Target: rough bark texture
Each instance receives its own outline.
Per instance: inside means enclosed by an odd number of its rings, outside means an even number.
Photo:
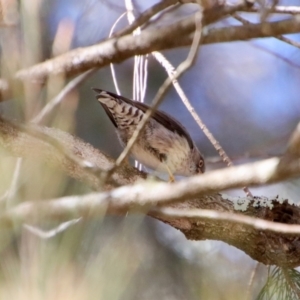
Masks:
[[[270,232],[257,229],[246,225],[223,221],[191,219],[169,219],[165,217],[156,216],[162,221],[183,232],[187,239],[194,240],[220,240],[243,251],[252,258],[266,265],[276,265],[289,268],[293,268],[300,265],[300,234],[287,234]],[[269,199],[274,206],[273,209],[266,207],[254,207],[250,205],[246,211],[241,213],[245,215],[275,222],[279,222],[287,224],[300,224],[300,211],[299,207],[292,204],[289,204],[287,200],[281,203],[276,200]],[[236,213],[231,202],[223,198],[221,194],[215,194],[208,196],[204,196],[199,199],[192,200],[172,205],[183,210],[188,209],[201,208],[208,209],[208,208],[219,211],[225,210],[222,206],[228,207],[229,211]]]
[[[263,229],[267,227],[245,224],[228,219],[210,219],[204,216],[195,218],[189,217],[188,212],[193,209],[212,209],[217,212],[236,213],[243,216],[249,216],[275,222],[274,226],[280,222],[284,224],[300,224],[300,208],[290,204],[286,201],[282,203],[277,199],[268,199],[269,206],[262,205],[264,198],[254,199],[262,202],[254,206],[248,205],[245,211],[237,211],[234,207],[234,203],[215,191],[226,188],[227,180],[230,187],[244,185],[244,180],[238,181],[240,174],[235,182],[233,176],[230,180],[229,172],[239,174],[240,169],[249,183],[257,184],[261,180],[255,181],[255,175],[259,175],[261,171],[250,164],[225,170],[219,170],[171,184],[154,181],[137,183],[132,186],[126,186],[107,192],[81,196],[67,197],[38,203],[34,202],[23,203],[0,216],[0,227],[10,227],[15,223],[21,224],[34,218],[62,220],[79,217],[92,218],[101,216],[104,212],[114,214],[124,214],[128,212],[148,212],[152,216],[182,231],[189,240],[202,240],[206,239],[221,240],[242,250],[254,259],[265,264],[274,264],[286,267],[295,267],[300,265],[300,231],[298,227],[296,233],[288,233],[283,227],[282,232],[272,232],[270,225],[268,230]],[[85,182],[95,189],[99,188],[99,177],[89,172],[78,163],[83,160],[91,162],[94,166],[106,171],[113,166],[113,160],[88,144],[64,132],[51,128],[15,125],[4,120],[0,120],[0,145],[15,156],[34,157],[64,170],[69,176]],[[118,169],[113,175],[114,182],[123,185],[134,183],[141,178],[145,179],[146,175],[127,165]],[[295,169],[287,168],[278,172],[276,167],[274,176],[261,176],[265,183],[277,181],[299,174],[299,158],[294,158]],[[166,206],[180,210],[182,217],[167,216],[159,212],[159,208]],[[293,141],[298,144],[298,138],[294,135],[291,144],[293,150]],[[62,145],[57,147],[54,139]],[[76,155],[77,161],[71,157]],[[269,208],[271,203],[274,208]],[[249,172],[242,168],[248,168]]]

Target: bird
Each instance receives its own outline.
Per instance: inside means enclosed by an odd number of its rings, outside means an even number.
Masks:
[[[174,175],[189,176],[200,174],[205,172],[205,163],[204,158],[187,131],[183,125],[165,112],[159,110],[155,110],[131,150],[131,155],[138,161],[149,168],[169,174],[169,182],[175,182]],[[147,105],[101,89],[93,88],[96,93],[96,97],[98,101],[115,127],[120,141],[123,147],[125,147],[145,114],[151,108]]]

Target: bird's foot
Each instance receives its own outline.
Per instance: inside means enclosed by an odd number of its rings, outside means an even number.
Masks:
[[[171,183],[175,182],[175,179],[173,175],[171,174],[169,174],[169,181],[167,182]]]

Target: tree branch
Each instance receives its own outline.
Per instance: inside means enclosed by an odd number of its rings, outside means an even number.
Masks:
[[[12,95],[9,84],[7,80],[3,79],[0,78],[0,102],[6,100],[10,97],[11,97],[11,93]]]
[[[149,181],[136,183],[132,186],[124,186],[108,192],[91,194],[83,196],[72,196],[45,202],[23,203],[4,214],[0,215],[0,228],[11,228],[12,224],[41,220],[45,218],[61,221],[80,217],[91,218],[101,216],[105,213],[118,214],[124,214],[130,211],[148,212],[152,216],[182,231],[187,238],[196,240],[211,239],[221,240],[244,251],[253,258],[265,264],[274,264],[287,267],[294,267],[300,264],[300,252],[299,233],[299,227],[288,227],[284,225],[265,222],[263,220],[291,224],[300,224],[300,211],[299,207],[274,199],[267,199],[260,197],[255,197],[253,201],[246,198],[240,198],[238,202],[231,198],[215,192],[230,188],[272,183],[300,175],[300,156],[290,155],[290,150],[299,138],[300,134],[298,128],[294,133],[286,155],[282,159],[273,158],[250,164],[209,172],[202,175],[187,178],[173,184]],[[40,158],[63,169],[69,175],[75,178],[86,182],[96,188],[99,181],[80,167],[66,159],[62,153],[45,141],[34,137],[9,122],[1,119],[0,126],[0,143],[5,149],[18,156]],[[35,130],[39,130],[62,143],[68,150],[81,159],[87,159],[100,168],[106,169],[114,165],[111,159],[84,142],[56,129],[35,126]],[[136,182],[144,174],[129,166],[124,166],[117,170],[114,175],[121,185]],[[160,207],[167,205],[172,211]],[[247,217],[255,217],[261,220],[250,219]],[[239,212],[238,216],[230,214]],[[269,205],[261,205],[267,201]],[[240,202],[246,202],[243,206]]]
[[[300,14],[300,7],[298,6],[275,6],[274,8],[270,8],[270,12],[273,13],[287,14],[291,15],[295,15]],[[253,7],[255,6],[250,7],[245,6],[244,8],[241,8],[241,11],[257,13],[259,13],[261,9],[258,7]]]
[[[18,157],[33,158],[37,161],[40,160],[44,161],[48,164],[58,167],[65,171],[69,176],[78,180],[83,181],[95,189],[101,187],[98,176],[86,170],[75,161],[66,157],[66,153],[70,153],[78,158],[78,160],[87,161],[95,168],[105,171],[110,170],[114,164],[114,160],[93,147],[89,144],[67,133],[57,129],[31,125],[22,128],[17,125],[0,118],[0,145],[11,154]],[[146,174],[135,169],[125,164],[121,169],[115,170],[111,177],[113,181],[121,185],[132,183],[141,178],[146,178]],[[67,151],[60,151],[48,142],[36,137],[29,133],[33,130],[42,135],[48,136],[61,144],[61,147]],[[25,131],[27,127],[28,132]]]
[[[282,159],[276,158],[272,158],[253,163],[210,172],[203,174],[187,178],[172,185],[172,189],[166,189],[169,185],[165,183],[156,183],[155,188],[154,198],[151,198],[153,193],[147,193],[147,197],[145,201],[156,202],[160,199],[165,199],[166,203],[170,201],[180,201],[194,196],[212,193],[227,189],[244,187],[245,185],[254,186],[273,183],[295,177],[300,175],[300,157],[288,157]],[[58,129],[28,125],[28,132],[32,129],[58,141],[66,149],[66,153],[61,152],[46,141],[38,139],[17,126],[0,118],[0,145],[16,156],[40,158],[51,164],[59,166],[71,176],[82,181],[86,176],[86,172],[79,166],[67,159],[65,154],[69,152],[83,160],[86,160],[100,169],[106,171],[110,169],[114,164],[113,160],[88,144]],[[136,171],[127,165],[127,169],[126,173],[121,167],[119,172],[114,172],[115,180],[122,184],[126,184],[134,182],[140,176],[146,177],[144,173]],[[88,182],[91,186],[98,187],[94,179],[88,175]],[[126,176],[132,177],[135,171],[135,180],[127,180]]]
[[[119,37],[128,34],[132,33],[134,30],[147,22],[154,16],[158,13],[167,8],[170,6],[177,4],[179,2],[176,0],[165,0],[159,2],[151,7],[145,11],[139,16],[138,16],[134,22],[127,27],[114,34],[113,36],[117,36]]]
[[[273,209],[264,206],[259,207],[249,206],[247,211],[239,214],[231,214],[234,212],[233,203],[220,194],[204,196],[181,203],[173,204],[171,208],[157,208],[148,212],[149,215],[171,225],[184,233],[188,239],[197,240],[211,239],[223,241],[244,251],[253,258],[265,264],[274,264],[286,267],[294,267],[300,265],[300,250],[299,241],[300,225],[287,225],[273,222],[284,222],[290,224],[299,224],[300,211],[298,207],[291,205],[286,202],[280,203],[276,198],[272,200]],[[121,187],[110,192],[89,194],[82,196],[73,196],[42,202],[25,202],[10,210],[0,216],[0,229],[11,229],[15,226],[25,223],[46,220],[64,221],[82,217],[86,219],[100,218],[105,214],[120,214],[124,215],[130,212],[141,212],[146,213],[151,208],[148,202],[143,199],[146,194],[142,193],[146,186],[145,184]],[[155,190],[155,184],[148,183],[146,193]],[[219,212],[218,203],[228,210],[225,212]],[[256,196],[257,202],[266,200]],[[212,208],[215,210],[199,209],[203,207]],[[262,218],[266,221],[255,218]],[[173,188],[169,184],[169,189]]]
[[[128,35],[118,38],[113,38],[102,42],[96,45],[85,48],[76,49],[52,59],[36,65],[30,68],[19,71],[16,76],[21,79],[29,78],[42,82],[50,75],[64,74],[69,77],[95,67],[100,68],[112,63],[119,63],[135,55],[144,55],[153,52],[191,45],[194,31],[195,29],[194,16],[171,25],[156,29],[148,29],[136,36]],[[203,35],[202,40],[202,44],[216,43],[250,39],[254,38],[267,37],[283,34],[295,33],[300,31],[300,23],[295,17],[287,20],[275,22],[266,22],[262,24],[255,24],[244,26],[233,26],[208,29]],[[183,37],[178,40],[178,36]]]

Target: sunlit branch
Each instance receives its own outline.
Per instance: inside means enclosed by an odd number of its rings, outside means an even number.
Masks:
[[[65,221],[80,217],[88,218],[95,217],[108,213],[126,214],[129,210],[147,212],[151,215],[181,230],[188,238],[197,239],[209,238],[222,240],[238,247],[259,261],[269,264],[275,264],[293,266],[300,264],[298,251],[278,256],[278,248],[274,253],[274,247],[280,245],[281,252],[289,248],[288,243],[293,243],[294,239],[286,237],[286,244],[278,243],[278,238],[283,238],[282,233],[277,238],[264,231],[267,237],[259,235],[258,230],[270,229],[268,224],[246,219],[240,220],[242,225],[253,229],[244,229],[237,226],[238,219],[230,220],[232,214],[222,215],[215,219],[203,217],[203,221],[195,221],[191,218],[169,217],[164,217],[156,211],[159,207],[168,205],[184,215],[184,210],[195,212],[194,209],[209,209],[208,216],[214,211],[226,213],[235,212],[234,199],[215,193],[223,190],[237,187],[267,184],[281,181],[300,175],[300,159],[289,151],[298,143],[299,133],[298,127],[294,133],[286,153],[282,159],[273,158],[254,163],[214,171],[188,178],[172,184],[152,181],[136,183],[139,179],[145,177],[144,173],[126,165],[121,167],[112,175],[113,179],[121,184],[135,183],[135,185],[128,185],[103,193],[98,193],[81,196],[66,197],[53,202],[26,203],[18,205],[7,213],[0,216],[0,227],[29,222],[34,218],[47,218],[54,221]],[[2,147],[16,156],[33,158],[37,161],[42,160],[61,169],[74,178],[86,182],[95,188],[99,187],[99,178],[95,175],[86,171],[81,165],[77,165],[76,161],[65,157],[65,153],[70,152],[81,160],[87,160],[100,169],[106,170],[113,166],[113,161],[90,145],[84,142],[56,129],[35,126],[35,130],[40,130],[44,135],[32,136],[25,128],[30,126],[15,126],[1,119],[0,126],[0,143]],[[285,203],[280,204],[278,199],[268,199],[271,206],[277,203],[277,211],[273,213],[271,208],[260,206],[252,209],[251,200],[241,197],[240,201],[248,201],[244,212],[238,212],[243,215],[252,216],[263,218],[271,213],[277,215],[279,211],[293,211],[291,222],[297,225],[300,213],[299,207]],[[255,240],[268,238],[268,244],[258,248],[241,241],[249,239],[249,234],[256,236]],[[43,138],[45,134],[54,138],[67,150],[63,153]],[[287,232],[287,224],[277,228],[278,222],[273,231]],[[265,202],[265,198],[254,197],[259,203]],[[298,232],[295,227],[291,227],[290,233]],[[269,214],[263,211],[269,208]]]
[[[179,1],[175,0],[165,0],[159,2],[148,9],[139,16],[138,16],[134,22],[127,27],[114,34],[114,36],[123,36],[131,33],[136,29],[147,22],[154,16],[163,10],[177,3]]]
[[[153,101],[150,109],[146,112],[141,121],[134,132],[123,151],[118,158],[115,165],[115,168],[119,167],[125,160],[128,156],[134,144],[137,140],[140,134],[144,128],[146,124],[151,117],[153,112],[155,111],[162,100],[165,94],[168,89],[172,84],[172,80],[168,77],[161,86],[158,91]],[[195,21],[197,29],[195,32],[195,34],[191,48],[191,49],[185,61],[184,61],[178,66],[176,74],[174,77],[176,79],[180,77],[186,71],[191,67],[194,62],[197,55],[200,40],[201,36],[201,12],[198,12],[195,16]]]
[[[114,160],[93,147],[89,144],[67,133],[54,128],[40,127],[35,125],[19,126],[0,118],[0,146],[16,157],[33,158],[37,161],[42,160],[48,164],[56,166],[62,169],[70,176],[81,181],[85,182],[95,189],[99,189],[100,186],[98,170],[106,171],[111,169],[114,164]],[[139,178],[145,178],[146,174],[128,166],[124,166],[123,168],[114,172],[112,176],[113,183],[124,184],[132,183]],[[92,169],[84,167],[84,162],[88,162]],[[131,176],[127,176],[129,172]]]
[[[174,74],[176,74],[176,70],[172,65],[161,53],[157,52],[153,52],[152,54],[161,64],[166,70],[169,76],[172,80],[173,85],[175,89],[180,97],[182,101],[200,128],[209,140],[216,150],[222,159],[227,165],[229,167],[233,165],[232,161],[223,148],[216,139],[204,123],[197,113],[194,108],[191,104],[188,98],[179,84],[177,79],[174,79]],[[252,197],[253,196],[247,186],[243,188],[247,196]]]
[[[273,8],[271,8],[270,12],[273,13],[285,14],[294,15],[300,14],[300,7],[298,6],[276,6]],[[246,7],[241,9],[241,11],[259,13],[261,8],[252,6],[253,7]]]
[[[273,37],[279,40],[289,44],[295,47],[300,48],[300,43],[296,41],[290,39],[281,35],[277,35]],[[254,24],[239,15],[236,13],[235,12],[232,16],[237,20],[242,23],[242,24],[248,26],[246,25],[251,25]]]
[[[44,81],[50,74],[53,75],[64,74],[69,77],[95,67],[100,68],[112,63],[118,62],[118,63],[136,55],[142,55],[156,51],[191,45],[193,38],[193,33],[195,29],[194,16],[188,18],[170,25],[158,29],[147,29],[137,36],[128,35],[118,38],[110,39],[93,46],[72,50],[67,53],[34,66],[30,68],[19,71],[16,76],[21,79],[29,78],[40,81]],[[282,34],[296,33],[300,31],[300,23],[295,17],[288,20],[273,22],[266,22],[262,24],[255,24],[244,26],[231,26],[219,28],[212,28],[205,31],[202,36],[201,44],[206,44],[235,41],[274,36]],[[183,37],[178,40],[178,36]]]

